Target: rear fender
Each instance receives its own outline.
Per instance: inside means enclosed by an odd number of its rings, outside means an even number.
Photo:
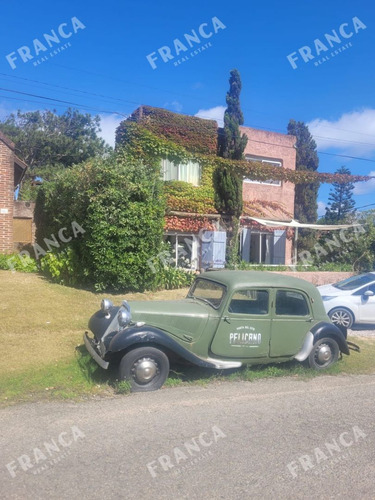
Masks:
[[[339,346],[341,352],[347,355],[350,355],[349,347],[346,340],[344,333],[335,325],[331,323],[325,322],[321,322],[316,325],[310,329],[305,338],[304,344],[301,349],[295,357],[299,361],[303,361],[307,359],[311,352],[315,343],[319,340],[323,338],[328,337],[332,338],[336,341]]]

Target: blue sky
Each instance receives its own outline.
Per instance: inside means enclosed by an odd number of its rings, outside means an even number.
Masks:
[[[290,118],[308,123],[318,145],[321,172],[331,172],[345,164],[355,175],[375,174],[375,99],[374,95],[375,67],[373,62],[375,43],[375,7],[370,0],[324,2],[320,0],[250,2],[239,1],[235,3],[219,0],[193,1],[183,4],[170,1],[84,1],[27,2],[23,0],[2,5],[2,20],[0,70],[0,118],[15,110],[50,109],[64,110],[68,104],[17,93],[21,92],[70,102],[83,111],[102,115],[103,137],[113,143],[115,126],[141,104],[148,104],[187,114],[220,119],[224,109],[230,69],[236,68],[240,71],[243,85],[241,100],[246,125],[284,133]],[[375,181],[357,185],[355,199],[358,207],[374,203]],[[324,184],[319,193],[320,208],[326,204],[330,187]],[[196,32],[200,41],[188,46],[183,34]],[[177,55],[173,42],[177,38],[189,49]],[[17,48],[30,47],[30,58],[23,62]],[[164,62],[158,48],[169,46],[171,59]],[[51,42],[51,49],[42,34],[51,34],[52,29],[60,42]],[[32,42],[37,38],[49,50],[36,52]],[[324,35],[333,33],[334,29],[339,39],[330,46]],[[151,54],[154,61],[154,70],[146,56]],[[291,54],[294,61],[295,69],[286,57]],[[301,47],[310,47],[302,51],[308,62],[304,62]],[[54,56],[50,55],[52,48],[57,52]],[[199,48],[200,52],[190,55]]]

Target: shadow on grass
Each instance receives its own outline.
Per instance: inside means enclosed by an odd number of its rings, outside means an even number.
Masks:
[[[294,360],[285,363],[249,366],[245,365],[239,369],[221,370],[202,368],[188,364],[175,362],[171,364],[169,376],[164,385],[167,387],[175,387],[185,385],[198,385],[205,386],[214,381],[253,381],[266,378],[293,377],[300,380],[307,380],[320,375],[331,375],[340,373],[340,361],[328,369],[321,371],[317,371],[306,367],[300,363]],[[81,345],[76,348],[77,354],[77,361],[81,371],[86,380],[90,383],[98,385],[107,385],[115,390],[116,393],[124,393],[131,392],[128,383],[118,380],[118,367],[111,364],[107,370],[100,368],[87,352],[85,346]]]

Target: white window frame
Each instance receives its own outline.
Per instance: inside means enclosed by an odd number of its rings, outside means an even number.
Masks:
[[[199,240],[198,235],[190,233],[167,232],[164,236],[173,236],[176,238],[174,248],[174,256],[175,266],[178,267],[179,254],[178,249],[179,251],[180,241],[184,241],[186,237],[187,238],[191,239],[192,244],[190,250],[191,254],[190,265],[190,270],[197,270],[199,262],[198,256],[198,252]],[[190,245],[187,243],[188,247]]]
[[[273,165],[273,166],[282,167],[282,161],[274,159],[261,158],[258,158],[254,156],[249,155],[245,155],[246,162],[247,161],[249,161],[265,163]],[[281,181],[258,181],[245,178],[243,182],[249,183],[260,184],[272,186],[279,187],[282,185]]]

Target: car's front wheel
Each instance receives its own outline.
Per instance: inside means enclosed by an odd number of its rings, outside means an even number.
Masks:
[[[162,351],[153,347],[140,347],[126,353],[121,360],[119,368],[119,376],[120,380],[126,380],[130,382],[132,392],[142,392],[153,391],[161,388],[169,374],[169,360],[166,354]]]
[[[351,328],[354,322],[354,317],[352,313],[347,309],[343,308],[335,308],[330,311],[328,315],[332,322],[338,326],[341,326],[345,328]]]
[[[337,361],[339,356],[340,351],[339,347],[337,343],[334,339],[328,337],[319,340],[315,343],[311,352],[308,358],[308,365],[312,368],[318,370],[326,369]]]

